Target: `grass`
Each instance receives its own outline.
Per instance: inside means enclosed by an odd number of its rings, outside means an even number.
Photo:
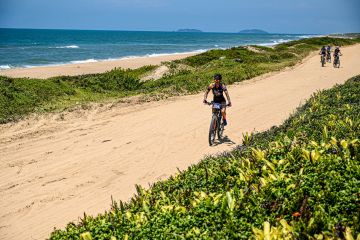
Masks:
[[[257,46],[252,47],[262,51],[254,52],[244,47],[236,47],[224,50],[212,50],[198,55],[175,61],[169,64],[171,71],[161,79],[144,82],[140,81],[141,77],[154,70],[156,66],[147,66],[133,70],[115,69],[106,73],[75,76],[56,77],[45,80],[21,78],[14,79],[6,77],[0,77],[0,123],[17,120],[34,112],[43,112],[60,111],[81,104],[118,99],[136,95],[161,95],[165,97],[175,95],[192,94],[203,90],[209,83],[215,73],[222,73],[225,84],[230,84],[252,78],[268,72],[277,71],[289,66],[293,66],[311,52],[318,49],[323,45],[339,45],[344,46],[360,42],[360,38],[352,39],[331,38],[325,37],[299,40],[281,44],[272,48]]]
[[[231,239],[354,239],[360,237],[360,163],[360,75],[340,85],[328,90],[314,94],[302,107],[279,127],[274,127],[266,132],[244,135],[243,145],[237,147],[234,151],[207,158],[164,181],[158,182],[146,190],[136,185],[137,195],[128,203],[113,201],[109,211],[94,217],[85,215],[79,224],[69,223],[65,230],[55,230],[49,239]]]

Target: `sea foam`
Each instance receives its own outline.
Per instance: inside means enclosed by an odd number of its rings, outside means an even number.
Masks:
[[[87,63],[98,62],[98,60],[92,59],[85,59],[87,60],[83,60],[71,61],[70,63],[76,64],[83,63]]]
[[[54,48],[63,49],[76,49],[80,47],[76,45],[69,45],[67,46],[58,46]]]
[[[12,67],[9,65],[0,65],[0,70],[10,69]]]

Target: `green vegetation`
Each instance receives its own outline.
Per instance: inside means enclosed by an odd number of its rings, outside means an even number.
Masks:
[[[79,104],[90,102],[101,101],[106,99],[119,98],[138,94],[142,84],[139,79],[140,76],[154,69],[156,66],[148,66],[133,70],[127,70],[117,69],[101,74],[94,74],[69,77],[64,76],[51,78],[46,80],[40,79],[26,79],[28,78],[14,79],[0,76],[0,123],[4,123],[9,121],[14,120],[34,111],[39,112],[59,110]]]
[[[143,82],[139,80],[142,76],[154,70],[155,66],[148,66],[133,70],[116,69],[102,74],[95,74],[69,77],[56,77],[45,80],[33,79],[13,79],[6,77],[0,77],[0,123],[4,123],[18,119],[32,112],[39,112],[61,110],[90,102],[108,101],[135,95],[142,95],[149,96],[156,95],[165,97],[175,95],[196,93],[204,89],[210,82],[214,73],[222,73],[224,77],[224,82],[230,84],[248,79],[272,71],[277,71],[289,66],[293,66],[306,56],[312,51],[317,50],[323,45],[339,45],[343,46],[360,42],[360,38],[352,39],[331,38],[323,37],[294,41],[278,45],[273,48],[254,46],[255,52],[245,47],[237,47],[225,50],[212,50],[189,58],[168,63],[171,71],[161,79]]]
[[[214,157],[210,157],[165,181],[159,182],[147,190],[137,186],[137,196],[127,203],[113,201],[111,210],[95,217],[85,216],[78,225],[71,223],[63,230],[57,230],[52,233],[51,239],[155,239],[325,239],[337,238],[355,239],[360,233],[360,102],[360,75],[343,84],[316,94],[280,127],[275,127],[265,132],[244,136],[243,144],[233,151]]]

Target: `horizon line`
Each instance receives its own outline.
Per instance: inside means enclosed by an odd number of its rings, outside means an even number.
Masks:
[[[264,35],[271,34],[269,35],[277,34],[281,34],[298,35],[302,34],[307,35],[318,35],[341,34],[345,34],[345,32],[344,33],[326,33],[322,34],[318,33],[278,33],[280,32],[275,33],[271,32],[263,33],[240,33],[240,31],[244,31],[242,30],[237,31],[239,32],[222,32],[204,31],[199,29],[191,28],[183,28],[176,30],[132,30],[110,29],[81,29],[73,28],[75,29],[67,28],[40,28],[12,27],[0,27],[0,29],[7,29],[28,30],[55,30],[76,31],[107,31],[138,32],[169,32],[190,33],[199,33],[197,34],[206,33],[221,33],[240,34],[245,35],[249,34]],[[201,32],[184,32],[178,31],[182,29],[191,29],[198,30]],[[353,33],[351,32],[346,32],[347,33]],[[244,29],[244,30],[248,30],[249,29]],[[259,30],[263,30],[261,29],[256,29]]]

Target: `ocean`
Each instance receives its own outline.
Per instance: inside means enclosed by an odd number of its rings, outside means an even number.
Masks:
[[[264,46],[268,46],[293,40],[310,37],[315,35],[293,34],[266,34],[262,35],[250,34],[222,33],[165,32],[135,31],[77,30],[56,30],[34,29],[0,29],[0,69],[21,68],[51,65],[59,65],[71,63],[76,63],[105,61],[124,58],[129,58],[143,56],[154,56],[166,54],[175,54],[193,52],[203,52],[210,49],[223,49],[238,46],[254,44]]]

